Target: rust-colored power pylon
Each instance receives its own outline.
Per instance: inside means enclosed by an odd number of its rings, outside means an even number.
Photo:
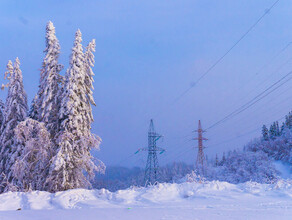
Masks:
[[[198,140],[198,151],[196,165],[197,172],[203,176],[206,174],[206,162],[203,150],[204,148],[203,144],[203,140],[208,140],[208,139],[203,137],[203,132],[206,132],[202,129],[200,120],[199,119],[198,130],[195,131],[198,133],[198,137],[196,138],[194,138],[194,140]]]

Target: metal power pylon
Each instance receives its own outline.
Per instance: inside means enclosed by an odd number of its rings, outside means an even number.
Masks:
[[[157,151],[160,151],[160,155],[161,154],[166,151],[165,150],[159,147],[157,147],[156,142],[163,136],[155,132],[154,128],[153,119],[151,119],[148,134],[148,148],[140,148],[136,153],[136,154],[141,151],[148,151],[148,155],[147,162],[145,170],[145,174],[144,179],[145,185],[154,184],[157,182],[158,178],[158,169],[159,167],[157,155]]]
[[[203,175],[204,176],[206,172],[206,162],[203,150],[205,147],[203,145],[203,140],[208,140],[208,139],[203,137],[203,132],[206,132],[202,129],[200,120],[199,119],[198,130],[195,131],[198,133],[198,137],[196,138],[194,138],[194,140],[198,140],[198,151],[196,164],[196,168],[199,174]]]

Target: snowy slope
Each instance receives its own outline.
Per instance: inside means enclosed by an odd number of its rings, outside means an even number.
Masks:
[[[283,180],[271,185],[254,183],[250,182],[242,184],[235,185],[224,182],[213,181],[202,184],[198,183],[166,184],[160,184],[156,186],[145,188],[133,188],[125,190],[121,190],[113,193],[106,190],[91,190],[79,189],[60,192],[53,194],[38,191],[29,193],[11,192],[0,195],[0,220],[11,219],[84,219],[88,220],[93,219],[128,219],[149,219],[153,220],[158,219],[258,219],[256,220],[265,219],[292,219],[292,181]],[[20,211],[15,211],[20,208]]]
[[[286,179],[291,179],[292,177],[291,169],[291,165],[283,163],[282,161],[275,161],[274,164],[275,167],[280,174],[281,178]]]

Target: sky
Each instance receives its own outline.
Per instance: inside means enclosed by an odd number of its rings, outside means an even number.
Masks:
[[[135,1],[131,0],[66,1],[52,0],[42,1],[0,0],[0,9],[0,83],[5,83],[4,74],[7,62],[19,57],[23,73],[25,89],[28,95],[29,103],[37,92],[41,65],[45,46],[45,26],[48,21],[52,21],[56,28],[56,34],[61,46],[60,62],[65,67],[61,74],[67,69],[75,32],[79,28],[83,35],[83,47],[92,39],[96,39],[94,97],[98,106],[93,108],[94,121],[91,131],[102,138],[101,150],[93,154],[107,165],[134,166],[145,166],[147,155],[146,151],[135,154],[137,149],[147,147],[147,135],[150,119],[153,118],[156,131],[165,137],[156,144],[167,151],[159,156],[160,165],[180,160],[190,164],[195,164],[197,149],[197,142],[191,139],[198,135],[194,132],[200,119],[204,129],[209,127],[252,99],[290,71],[292,67],[292,24],[292,2],[280,0],[276,5],[240,43],[213,69],[197,84],[178,100],[177,98],[187,89],[239,39],[276,0],[220,0],[146,0]],[[223,123],[208,130],[203,135],[210,140],[205,142],[205,154],[210,158],[229,150],[240,149],[252,139],[260,136],[262,125],[271,123],[287,114],[291,109],[292,93],[291,82],[288,82],[251,107]],[[0,97],[5,100],[6,92],[1,90]]]

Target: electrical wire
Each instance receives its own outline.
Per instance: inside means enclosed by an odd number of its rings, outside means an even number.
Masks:
[[[242,137],[253,133],[257,131],[261,131],[261,128],[263,127],[257,127],[257,128],[247,132],[243,134],[230,139],[225,140],[221,142],[210,145],[207,147],[211,147],[221,145],[225,143],[227,143],[231,141],[235,140]],[[285,116],[280,118],[279,118],[274,121],[279,121],[285,118]],[[271,122],[270,124],[272,124]]]
[[[287,80],[282,83],[281,83],[284,79],[285,79],[292,74],[292,71],[286,74],[286,75],[276,82],[270,86],[262,92],[248,102],[243,105],[223,118],[207,128],[207,130],[211,129],[216,126],[237,115],[255,104],[259,101],[261,100],[274,91],[279,88],[286,83],[292,79],[291,77]],[[279,84],[280,82],[281,84],[280,85],[273,89],[273,87]],[[271,89],[272,89],[272,90],[270,92],[269,90]],[[267,92],[269,93],[266,93]]]
[[[270,115],[274,115],[272,114],[277,111],[278,113],[279,109],[278,108],[282,106],[282,104],[287,102],[288,100],[289,102],[292,97],[292,96],[288,96],[290,97],[285,97],[285,99],[279,102],[275,102],[277,103],[273,104],[273,107],[266,109],[264,110],[266,111],[261,111],[260,114],[262,115],[267,112],[268,112],[273,113]],[[255,112],[267,106],[265,105],[269,103],[270,103],[276,99],[273,98],[271,99],[266,100],[266,102],[259,106],[257,109],[253,110],[253,112]],[[292,89],[292,87],[289,87],[287,88],[280,93],[276,96],[279,97],[283,94],[287,93],[288,91]],[[240,119],[235,122],[235,124],[241,124],[242,120],[247,120],[245,119],[249,116],[246,115],[245,116],[240,118]],[[217,134],[215,132],[213,135],[209,135],[208,138],[211,138]],[[271,110],[276,110],[276,111],[274,111],[271,112]],[[247,119],[251,120],[250,118]]]

